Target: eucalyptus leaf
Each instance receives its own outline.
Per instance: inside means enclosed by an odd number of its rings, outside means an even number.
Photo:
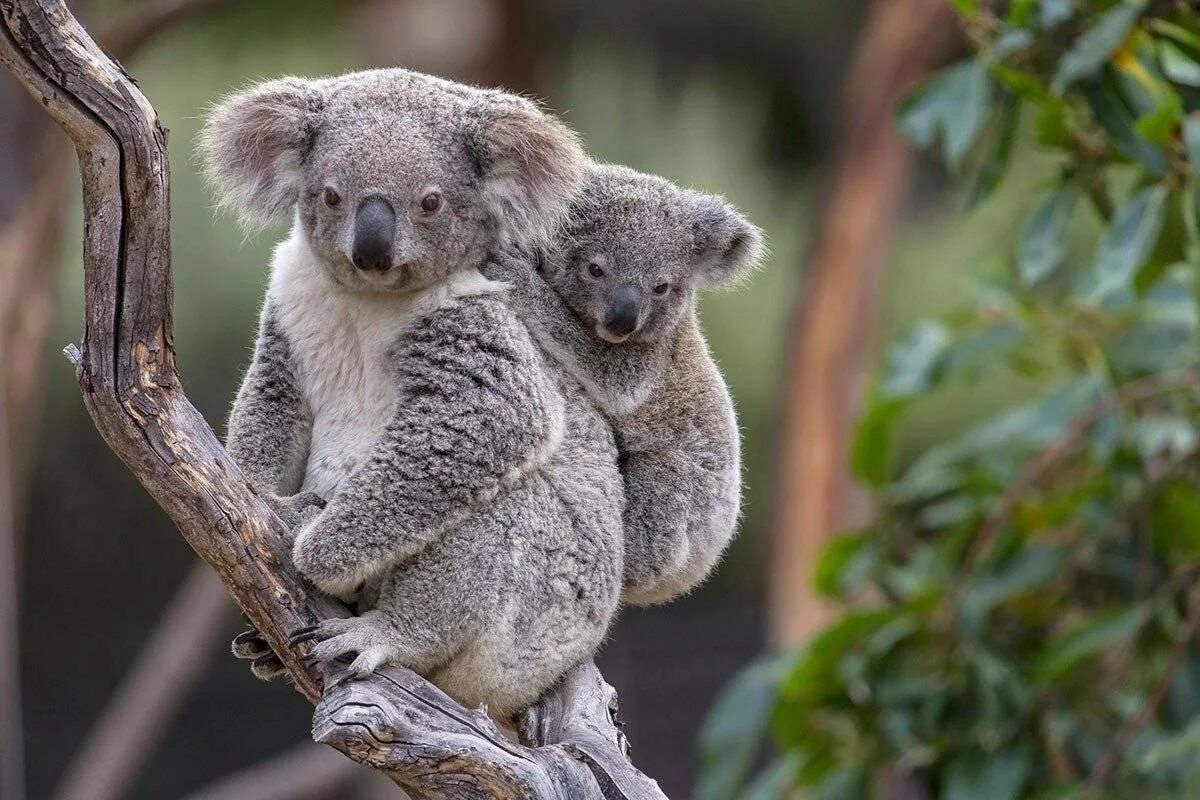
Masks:
[[[1187,115],[1183,123],[1183,137],[1188,160],[1194,173],[1200,174],[1200,110]]]
[[[944,161],[950,169],[957,170],[982,128],[986,117],[991,88],[986,63],[973,59],[967,59],[945,69],[902,102],[899,111],[899,127],[912,141],[923,148],[931,148],[940,137]]]
[[[1078,196],[1078,191],[1074,185],[1067,184],[1049,195],[1037,208],[1024,226],[1020,239],[1017,263],[1019,276],[1023,284],[1030,286],[1050,276],[1063,262],[1067,254],[1069,228]]]
[[[1158,47],[1163,71],[1167,78],[1177,83],[1200,88],[1200,63],[1195,58],[1181,47],[1170,41],[1160,41]]]
[[[757,776],[753,780],[739,796],[739,800],[779,800],[783,797],[785,792],[795,784],[798,770],[798,756],[794,753],[789,753],[775,760]]]
[[[913,396],[927,390],[933,385],[938,366],[951,341],[950,333],[942,323],[927,319],[917,324],[906,339],[898,341],[890,348],[881,393],[882,398],[897,400]]]
[[[1134,636],[1148,618],[1148,609],[1143,606],[1133,606],[1088,621],[1055,639],[1044,648],[1032,670],[1035,680],[1040,683],[1048,683],[1064,677],[1071,670],[1087,659]]]
[[[1038,23],[1042,28],[1047,30],[1052,29],[1071,18],[1074,14],[1073,0],[1039,0],[1038,17]]]
[[[971,750],[960,753],[949,763],[945,784],[939,800],[1018,800],[1029,778],[1033,763],[1032,753],[1026,746],[1012,746],[995,753],[985,753],[979,750]]]
[[[1005,100],[998,113],[988,154],[984,161],[971,194],[968,205],[972,209],[991,196],[1008,170],[1019,117],[1020,102],[1015,95],[1006,95]]]
[[[1060,61],[1051,85],[1053,90],[1060,94],[1079,80],[1095,75],[1119,48],[1142,14],[1145,4],[1144,0],[1140,2],[1123,2],[1116,5],[1102,16],[1098,22],[1077,39]]]
[[[1101,242],[1092,265],[1092,271],[1095,282],[1091,294],[1094,299],[1100,299],[1115,291],[1130,288],[1137,271],[1149,258],[1157,242],[1164,223],[1164,213],[1168,192],[1165,186],[1155,184],[1136,193],[1118,212]]]
[[[735,798],[761,747],[770,713],[775,703],[780,683],[788,670],[795,654],[784,654],[765,658],[750,665],[737,674],[721,692],[705,720],[699,735],[697,784],[694,796],[699,800],[731,800]]]

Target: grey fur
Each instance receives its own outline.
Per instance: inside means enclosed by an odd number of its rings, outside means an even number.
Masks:
[[[624,599],[633,604],[659,604],[693,588],[709,574],[735,533],[740,503],[740,442],[731,398],[700,331],[696,313],[696,290],[728,284],[746,275],[760,259],[763,247],[760,232],[720,198],[683,189],[663,179],[611,165],[592,165],[564,232],[545,250],[511,245],[485,266],[485,275],[511,283],[516,305],[538,339],[586,388],[612,421],[619,439],[626,493]],[[622,285],[635,287],[637,328],[623,340],[604,328],[605,310]],[[594,264],[605,270],[600,278],[590,274]],[[665,294],[654,293],[663,284],[670,284]]]
[[[354,669],[362,674],[388,662],[420,670],[461,701],[506,717],[529,704],[568,669],[594,652],[615,613],[621,585],[623,489],[612,430],[578,383],[545,357],[523,323],[512,314],[500,286],[482,279],[476,267],[503,236],[543,242],[557,229],[582,173],[583,157],[573,133],[522,98],[461,86],[397,69],[316,81],[276,80],[231,97],[212,113],[201,146],[221,199],[255,220],[298,207],[293,232],[276,253],[255,355],[231,416],[228,447],[251,481],[299,523],[293,554],[297,567],[322,590],[359,599],[362,616],[323,625],[315,653],[326,658],[357,651]],[[391,269],[369,276],[350,263],[354,209],[367,196],[382,196],[397,210]],[[422,217],[418,203],[433,186],[447,201],[436,217]],[[323,202],[324,189],[333,185],[343,201],[334,208]],[[323,510],[310,499],[313,491],[328,501]]]

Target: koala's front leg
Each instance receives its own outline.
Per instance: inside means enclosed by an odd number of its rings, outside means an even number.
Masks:
[[[311,435],[311,418],[301,393],[288,343],[278,324],[272,303],[268,300],[262,316],[254,356],[235,401],[228,424],[226,448],[249,482],[264,494],[286,496],[292,495],[300,488]]]
[[[564,430],[562,399],[529,335],[497,299],[463,299],[434,313],[402,343],[395,356],[400,391],[393,416],[367,458],[343,483],[325,510],[300,530],[293,551],[294,563],[319,589],[342,596],[411,556],[552,457]]]

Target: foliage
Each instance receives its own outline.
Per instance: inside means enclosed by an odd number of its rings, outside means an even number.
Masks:
[[[949,171],[971,177],[970,204],[984,202],[1008,173],[1016,139],[1024,136],[1057,159],[1041,195],[1029,198],[1027,221],[1013,239],[1008,274],[983,286],[973,307],[919,325],[891,346],[862,416],[851,456],[856,475],[874,491],[877,512],[871,525],[833,541],[814,570],[816,589],[846,608],[840,619],[782,662],[752,666],[716,705],[704,733],[701,785],[706,799],[777,796],[789,787],[802,787],[810,798],[871,798],[904,781],[933,799],[1180,798],[1200,796],[1200,546],[1200,12],[1187,2],[1013,0],[996,13],[994,4],[955,0],[975,55],[940,72],[901,104],[898,124],[919,146],[938,149]],[[1046,390],[963,434],[940,442],[899,466],[890,445],[906,411],[948,385],[1000,371],[1037,377]],[[762,729],[771,731],[779,755],[752,786],[744,781]],[[775,671],[773,712],[762,715],[764,680]]]

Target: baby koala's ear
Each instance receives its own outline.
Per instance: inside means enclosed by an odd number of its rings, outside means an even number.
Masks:
[[[323,91],[314,82],[296,78],[284,78],[263,83],[229,96],[215,106],[206,119],[199,141],[199,150],[208,177],[215,188],[220,204],[234,208],[247,224],[256,225],[273,221],[290,209],[299,198],[302,160],[315,135],[325,103]]]
[[[764,245],[761,231],[721,198],[704,194],[697,202],[693,227],[695,247],[695,272],[699,286],[710,287],[730,286],[749,276],[758,265],[764,253]]]
[[[533,103],[514,96],[488,95],[474,103],[466,113],[467,143],[482,173],[484,202],[500,227],[499,235],[534,246],[548,241],[564,220],[571,200],[581,186],[586,157],[577,134],[556,118],[539,110]]]

